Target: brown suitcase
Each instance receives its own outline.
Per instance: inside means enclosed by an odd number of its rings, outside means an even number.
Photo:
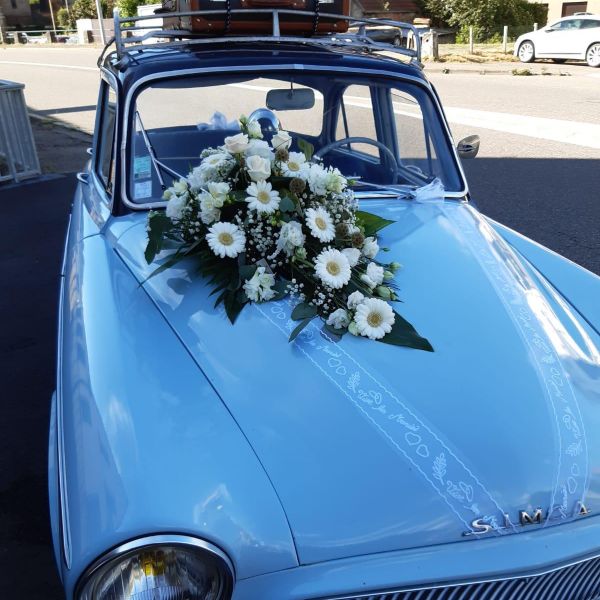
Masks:
[[[349,15],[349,0],[215,0],[178,0],[178,10],[182,12],[191,11],[216,10],[259,9],[271,9],[316,11],[316,15],[301,15],[279,14],[281,35],[307,35],[346,32],[348,28],[348,21],[323,17],[318,13],[327,13]],[[191,29],[194,33],[218,35],[237,34],[270,34],[273,29],[272,14],[241,14],[231,13],[220,15],[194,16],[190,18],[182,18],[182,28]]]

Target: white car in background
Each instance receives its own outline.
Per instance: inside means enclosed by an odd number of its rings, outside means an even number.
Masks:
[[[545,58],[552,59],[556,62],[564,62],[568,60],[585,60],[591,67],[600,67],[600,15],[578,13],[572,16],[564,18],[539,30],[527,33],[519,37],[516,42],[514,52],[522,62],[526,63]]]

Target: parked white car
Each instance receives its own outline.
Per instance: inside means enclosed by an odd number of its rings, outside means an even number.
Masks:
[[[600,15],[582,14],[577,14],[570,17],[564,18],[539,30],[526,33],[516,40],[514,54],[524,63],[532,62],[536,59],[548,58],[558,62],[564,62],[568,60],[585,60],[591,67],[600,67]]]

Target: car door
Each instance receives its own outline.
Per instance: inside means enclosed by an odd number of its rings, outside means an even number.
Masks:
[[[582,19],[581,26],[581,34],[577,50],[579,57],[585,59],[585,57],[587,50],[592,44],[600,42],[600,19]]]
[[[536,46],[536,56],[541,57],[567,57],[577,55],[577,37],[579,33],[579,29],[580,19],[563,19],[542,30],[538,38]]]

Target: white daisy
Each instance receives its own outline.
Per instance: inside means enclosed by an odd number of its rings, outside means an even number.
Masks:
[[[317,257],[315,263],[315,271],[317,275],[325,285],[335,289],[340,289],[350,281],[351,275],[351,269],[348,260],[340,251],[333,249],[329,249],[321,252]]]
[[[333,326],[334,329],[343,329],[348,326],[350,322],[350,318],[349,313],[345,310],[340,308],[331,313],[328,318],[326,322],[328,325]]]
[[[356,291],[348,296],[347,303],[348,308],[352,310],[356,308],[365,298],[365,297],[360,291]]]
[[[356,266],[360,258],[361,254],[360,250],[356,248],[347,248],[342,250],[342,252],[348,259],[351,267]]]
[[[245,235],[237,226],[231,223],[223,222],[218,222],[213,225],[206,236],[207,242],[214,253],[222,258],[228,257],[233,258],[245,250]]]
[[[368,298],[358,305],[354,319],[360,335],[375,340],[383,338],[386,334],[390,332],[395,321],[395,316],[391,307],[385,301],[375,298]]]
[[[305,155],[303,153],[295,152],[291,152],[290,151],[288,161],[281,164],[282,174],[287,177],[298,177],[304,179],[306,179],[310,165],[306,161]]]
[[[253,209],[262,214],[273,214],[279,207],[280,199],[279,192],[272,189],[271,183],[264,181],[254,182],[245,190],[249,194],[245,199],[250,209]]]
[[[313,209],[311,208],[306,211],[306,223],[311,231],[312,235],[322,242],[331,242],[335,237],[335,228],[331,217],[325,209],[321,208]]]

